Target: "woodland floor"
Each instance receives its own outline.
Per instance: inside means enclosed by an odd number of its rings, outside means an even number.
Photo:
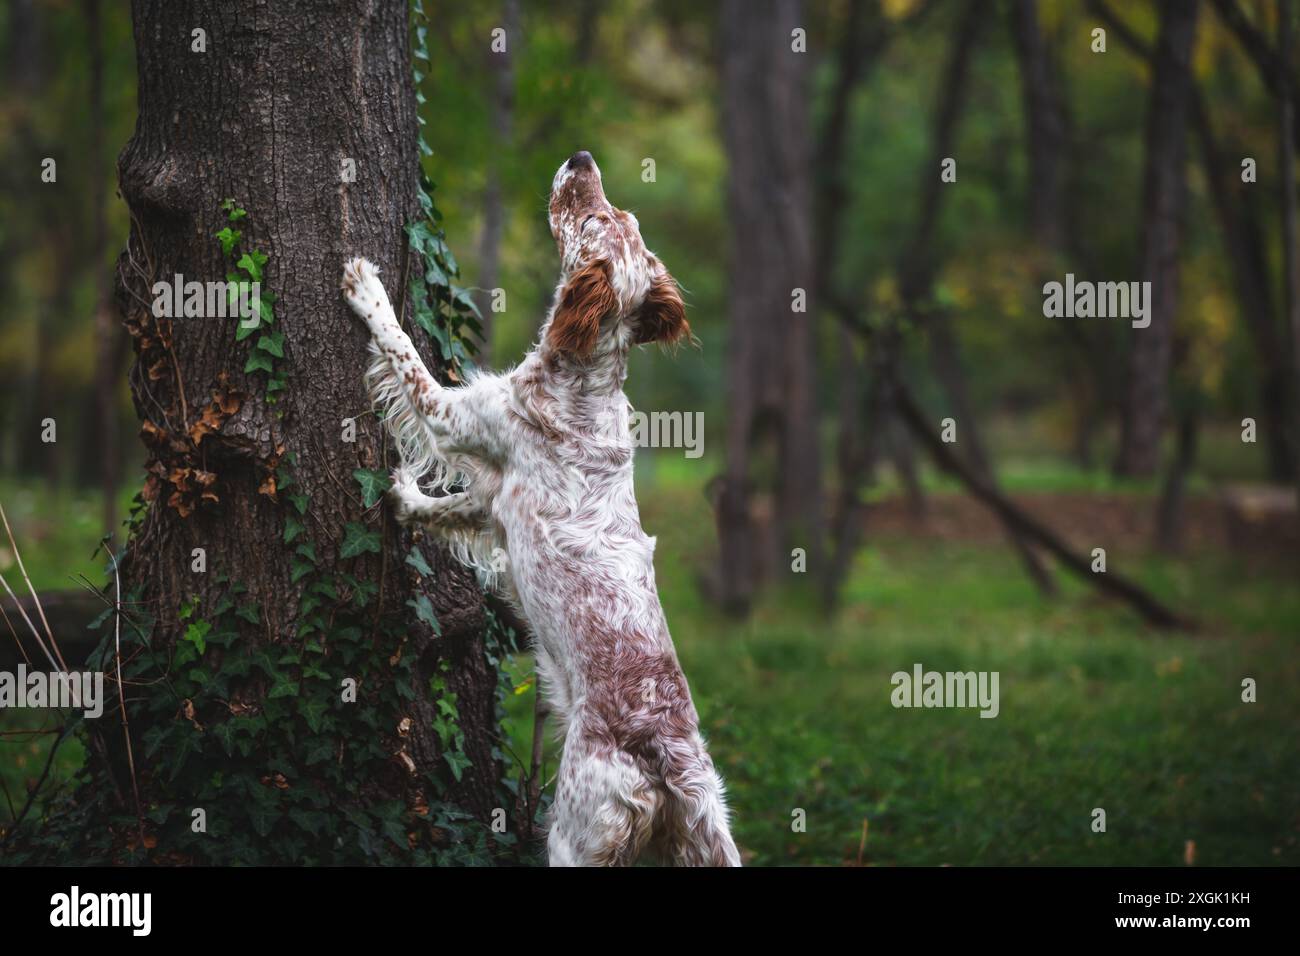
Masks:
[[[1119,864],[1152,865],[1300,864],[1300,591],[1294,525],[1274,521],[1242,530],[1228,519],[1217,495],[1198,495],[1189,505],[1186,553],[1170,558],[1150,552],[1150,495],[1088,490],[1015,491],[1017,500],[1084,549],[1105,541],[1110,562],[1201,622],[1194,635],[1153,632],[1128,612],[1061,572],[1062,595],[1053,601],[1039,597],[983,509],[958,494],[931,493],[926,521],[917,523],[896,496],[875,502],[839,615],[826,621],[798,588],[769,596],[747,624],[722,619],[701,597],[697,582],[715,553],[710,508],[698,486],[667,480],[640,489],[643,523],[658,539],[656,566],[661,596],[716,761],[727,781],[739,843],[750,865]],[[36,498],[28,488],[8,484],[3,498],[38,589],[69,588],[77,570],[96,580],[103,562],[89,559],[99,533],[92,497]],[[1001,702],[997,719],[980,719],[974,710],[892,708],[890,675],[920,662],[926,670],[999,671]],[[18,805],[43,766],[47,738],[40,734],[0,740],[0,780]],[[511,663],[520,692],[509,701],[508,733],[514,753],[527,754],[535,689],[527,655]],[[0,716],[0,730],[39,729],[43,714],[12,712]],[[56,775],[71,774],[83,755],[72,745],[61,752]],[[1241,703],[1241,680],[1258,680],[1258,703]],[[1106,809],[1107,832],[1092,832],[1093,809]],[[12,586],[19,583],[6,552],[0,559]],[[791,828],[799,809],[807,821],[803,833]],[[548,748],[548,777],[555,769],[556,750]]]

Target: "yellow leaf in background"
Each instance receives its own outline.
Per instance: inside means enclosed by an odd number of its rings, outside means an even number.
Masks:
[[[883,276],[874,283],[872,290],[872,298],[879,308],[893,308],[901,304],[896,283],[892,276]]]
[[[529,689],[532,687],[534,681],[534,677],[530,677],[524,681],[513,689],[513,693],[517,696],[524,694]]]
[[[881,7],[883,14],[887,19],[895,21],[910,16],[920,4],[920,0],[882,0]]]

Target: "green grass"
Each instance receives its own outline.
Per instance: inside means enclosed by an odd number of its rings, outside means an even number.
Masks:
[[[1038,597],[1006,547],[875,539],[860,555],[849,583],[845,609],[832,621],[822,620],[796,593],[770,597],[748,624],[729,623],[703,604],[691,582],[712,551],[712,521],[697,491],[642,495],[644,524],[659,537],[656,565],[661,595],[717,762],[728,781],[739,840],[754,864],[840,864],[857,860],[864,819],[869,827],[863,861],[870,864],[1179,864],[1190,839],[1198,864],[1299,863],[1300,693],[1300,594],[1292,569],[1250,566],[1237,557],[1203,557],[1181,562],[1151,559],[1131,567],[1154,591],[1196,613],[1205,625],[1196,636],[1154,634],[1131,615],[1072,582],[1054,603]],[[894,709],[889,675],[919,662],[928,670],[999,671],[1002,710],[996,719],[980,719],[974,710]],[[1241,679],[1259,681],[1259,703],[1241,703]],[[1093,808],[1107,812],[1106,833],[1090,831]],[[806,811],[806,833],[791,832],[794,810]]]

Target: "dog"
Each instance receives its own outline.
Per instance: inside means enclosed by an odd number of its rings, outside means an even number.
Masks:
[[[538,343],[508,374],[473,374],[459,387],[443,387],[430,375],[398,321],[373,264],[356,258],[344,265],[344,298],[371,330],[373,360],[366,381],[400,452],[391,495],[399,521],[421,524],[447,540],[456,556],[506,593],[530,624],[543,695],[559,720],[564,745],[546,843],[550,865],[630,865],[643,855],[674,865],[739,866],[722,784],[698,727],[698,717],[658,599],[653,563],[654,541],[642,531],[633,485],[633,447],[623,386],[631,346],[652,343],[673,344],[691,335],[678,285],[658,258],[644,246],[636,217],[610,204],[592,154],[580,150],[559,167],[552,182],[548,220],[561,260],[561,277]]]

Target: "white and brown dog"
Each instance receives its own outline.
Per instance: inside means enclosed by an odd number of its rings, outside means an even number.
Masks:
[[[459,558],[489,575],[500,568],[489,556],[498,548],[509,558],[505,585],[531,625],[543,692],[562,725],[564,745],[547,845],[551,865],[630,865],[644,851],[662,861],[682,865],[739,865],[720,778],[710,759],[656,590],[652,539],[642,531],[633,485],[633,451],[623,386],[630,345],[677,341],[690,333],[678,287],[659,259],[644,247],[636,218],[606,200],[599,169],[585,150],[566,160],[554,176],[548,218],[561,258],[561,280],[538,344],[507,374],[478,374],[461,387],[443,388],[426,369],[394,314],[373,264],[356,258],[344,266],[344,297],[372,332],[375,360],[367,379],[402,456],[392,492],[399,519],[427,526],[448,540]],[[443,493],[433,497],[420,490],[420,482]]]

